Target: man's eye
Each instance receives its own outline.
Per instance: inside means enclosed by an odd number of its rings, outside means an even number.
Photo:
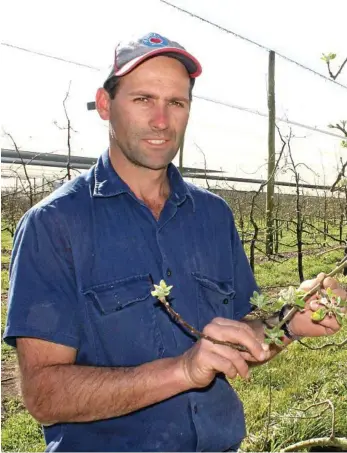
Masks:
[[[169,104],[179,107],[184,107],[184,104],[182,102],[178,101],[171,101],[171,103]]]
[[[148,98],[144,97],[137,97],[139,98],[135,98],[134,101],[135,102],[142,102],[146,103],[148,100]]]

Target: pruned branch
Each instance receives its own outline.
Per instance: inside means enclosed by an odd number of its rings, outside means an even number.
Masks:
[[[204,152],[201,148],[197,143],[194,143],[195,145],[199,150],[202,154],[203,155],[204,163],[205,178],[208,190],[210,190],[210,186],[207,177],[207,168],[206,157]]]
[[[65,114],[67,121],[67,145],[68,149],[67,168],[67,176],[68,180],[71,180],[71,124],[70,119],[68,115],[66,106],[66,102],[69,96],[71,84],[71,81],[70,81],[67,93],[63,102],[63,105]]]
[[[314,438],[298,442],[289,446],[279,451],[286,452],[297,451],[314,447],[323,446],[342,448],[342,451],[346,451],[347,447],[347,438],[342,437],[335,437],[335,409],[334,405],[331,400],[326,400],[321,402],[313,404],[309,406],[305,409],[296,409],[302,412],[306,412],[313,407],[317,407],[323,405],[328,405],[332,411],[331,432],[330,437]],[[327,410],[325,409],[318,415],[320,416]],[[306,417],[297,417],[300,418],[308,418]]]
[[[168,301],[164,297],[159,297],[158,299],[164,307],[174,320],[180,324],[194,335],[199,338],[207,340],[213,343],[213,344],[217,344],[231,347],[240,351],[249,352],[247,348],[242,345],[238,344],[230,343],[232,342],[226,341],[218,340],[203,333],[196,329],[188,323],[173,309]]]
[[[347,58],[345,59],[338,70],[334,75],[333,72],[332,72],[330,64],[331,58],[327,58],[326,62],[329,75],[333,80],[336,80],[337,78],[341,73],[343,69],[347,62]]]
[[[65,127],[60,127],[57,122],[58,121],[54,121],[54,124],[61,130],[67,130],[67,148],[68,150],[66,167],[67,169],[67,175],[66,175],[68,180],[71,180],[71,131],[76,132],[71,126],[71,121],[68,114],[66,104],[70,94],[71,82],[70,80],[69,85],[69,86],[64,99],[63,102],[63,106],[65,115],[67,122],[67,126]]]
[[[347,438],[335,438],[331,439],[330,437],[324,437],[320,438],[315,438],[299,442],[291,445],[279,451],[286,452],[301,451],[304,449],[321,446],[328,447],[332,447],[341,448],[340,452],[341,451],[347,451]]]
[[[347,345],[347,339],[346,339],[339,343],[331,342],[324,344],[321,346],[313,347],[305,343],[301,340],[298,340],[299,343],[303,346],[311,350],[321,350],[326,348],[333,347],[341,348],[346,345]]]
[[[32,207],[34,204],[34,196],[33,189],[30,177],[29,176],[27,171],[26,164],[24,161],[16,142],[13,137],[9,132],[5,132],[5,136],[6,135],[10,138],[17,153],[21,161],[21,162],[25,176],[27,182],[29,187],[29,196],[30,206]],[[23,184],[22,187],[26,194],[26,191]],[[20,178],[21,184],[22,182]]]

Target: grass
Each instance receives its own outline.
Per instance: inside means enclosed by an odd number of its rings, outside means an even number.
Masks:
[[[11,235],[8,231],[2,231],[1,236],[1,249],[4,250],[11,250],[12,248],[12,243],[13,241]]]
[[[6,398],[3,401],[3,411],[7,414],[2,424],[1,451],[35,452],[44,451],[45,449],[45,443],[43,437],[42,427],[35,421],[25,409],[20,399],[18,398]]]
[[[255,275],[258,283],[262,286],[283,286],[288,285],[288,283],[299,285],[299,279],[297,267],[297,259],[295,257],[279,263],[275,263],[271,261],[267,261],[255,265]],[[338,250],[322,255],[307,255],[303,257],[303,266],[305,279],[311,279],[317,276],[320,272],[329,273],[341,259],[343,255],[342,250]]]
[[[5,293],[8,289],[8,268],[10,261],[10,255],[12,247],[12,237],[8,231],[2,231],[1,238],[1,252],[2,250],[1,257],[1,291]]]
[[[9,274],[8,269],[4,268],[3,263],[9,263],[10,258],[10,254],[12,247],[12,237],[8,231],[2,231],[1,240],[1,246],[2,250],[1,259],[2,266],[1,273],[1,296],[2,301],[1,306],[1,339],[3,334],[5,326],[7,309],[6,305],[7,301],[7,293],[9,285]],[[13,360],[15,357],[14,349],[12,348],[2,341],[1,342],[1,360],[6,361]]]
[[[5,269],[2,269],[1,272],[1,291],[4,292],[8,291],[9,285],[9,271]]]
[[[316,437],[329,436],[331,431],[331,410],[316,418],[303,419],[290,417],[314,416],[322,412],[323,407],[318,407],[305,414],[298,410],[307,408],[311,404],[330,399],[334,404],[336,412],[335,435],[343,437],[347,437],[347,421],[346,417],[347,409],[347,381],[346,374],[347,352],[346,348],[333,348],[311,351],[298,343],[294,343],[269,363],[264,366],[253,369],[251,381],[247,382],[238,379],[231,383],[243,401],[246,417],[248,435],[242,444],[241,449],[245,451],[276,451],[298,441]],[[347,337],[347,325],[343,330],[330,339],[308,340],[309,345],[317,347],[326,342],[339,342]],[[271,411],[269,420],[269,412],[270,378],[271,380]]]
[[[304,409],[314,403],[329,399],[334,403],[336,411],[336,435],[347,437],[347,379],[346,374],[347,348],[329,348],[316,351],[312,351],[295,342],[268,364],[257,368],[252,368],[252,379],[247,382],[237,379],[231,382],[244,404],[248,434],[241,447],[242,451],[276,451],[292,443],[314,437],[329,436],[331,428],[331,412],[327,411],[317,418],[299,419],[303,414],[299,409]],[[5,417],[2,424],[2,451],[43,451],[45,447],[41,427],[26,410],[18,397],[7,398],[3,399],[3,413]],[[258,283],[261,287],[284,286],[290,284],[299,284],[296,260],[295,256],[280,264],[269,261],[257,262],[255,272]],[[304,273],[306,279],[314,278],[319,272],[330,272],[342,256],[342,250],[317,256],[313,255],[304,256]],[[309,344],[316,347],[330,341],[341,341],[347,337],[347,325],[335,337],[309,340]],[[14,350],[2,342],[2,364],[15,359]],[[12,242],[9,233],[4,232],[2,242],[2,249],[10,250]],[[2,292],[8,289],[8,270],[2,269]],[[1,331],[3,332],[6,315],[6,300],[1,309],[2,316]],[[312,417],[322,412],[323,407],[319,407],[306,414]],[[271,410],[269,415],[270,378],[271,380]],[[2,257],[2,263],[6,263],[7,255]]]
[[[8,345],[3,341],[1,341],[1,360],[2,362],[13,361],[15,358],[15,352],[13,348]],[[6,311],[7,313],[6,307],[6,303],[2,303],[1,306],[1,337],[3,336],[4,328],[5,328],[6,316]]]

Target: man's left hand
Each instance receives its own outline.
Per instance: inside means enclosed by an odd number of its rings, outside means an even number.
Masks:
[[[295,335],[305,337],[315,337],[331,335],[335,334],[341,328],[334,315],[330,316],[326,315],[324,319],[319,322],[315,322],[311,319],[312,313],[320,308],[324,306],[319,304],[319,299],[317,299],[317,295],[314,295],[308,299],[305,309],[301,312],[297,312],[292,319],[289,324],[290,331]],[[298,288],[306,292],[319,283],[321,283],[321,291],[324,293],[327,288],[330,288],[337,297],[341,297],[341,300],[347,300],[347,292],[340,286],[336,280],[330,277],[326,277],[324,273],[320,273],[316,279],[304,281]]]

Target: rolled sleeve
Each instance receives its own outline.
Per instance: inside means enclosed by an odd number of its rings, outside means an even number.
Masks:
[[[16,337],[33,337],[72,347],[78,349],[79,343],[79,330],[76,312],[77,296],[72,254],[68,234],[66,218],[53,206],[46,206],[42,208],[33,208],[25,214],[18,225],[14,239],[14,245],[11,259],[7,322],[3,338],[8,345],[16,346]]]

